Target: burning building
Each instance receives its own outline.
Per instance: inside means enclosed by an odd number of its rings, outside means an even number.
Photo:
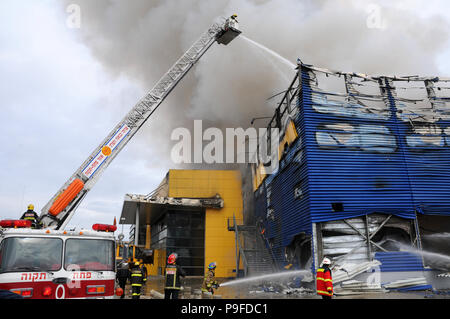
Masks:
[[[432,270],[448,270],[449,265],[441,267],[420,251],[427,250],[450,255],[448,243],[434,244],[429,239],[431,234],[450,232],[450,79],[434,77],[420,77],[370,76],[363,74],[338,72],[300,63],[295,77],[283,97],[267,127],[280,129],[279,160],[278,171],[265,175],[265,168],[272,163],[252,164],[254,199],[254,211],[256,224],[268,250],[279,268],[289,264],[315,271],[324,256],[331,257],[335,264],[375,262],[383,284],[394,280],[424,276],[428,278],[427,287],[436,273]]]

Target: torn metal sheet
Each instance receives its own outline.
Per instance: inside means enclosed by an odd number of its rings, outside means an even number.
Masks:
[[[362,273],[367,272],[382,264],[377,260],[372,260],[374,261],[369,261],[355,264],[351,263],[345,263],[341,265],[336,265],[333,270],[333,283],[335,284],[353,279],[353,278]]]
[[[221,209],[224,205],[223,199],[218,195],[211,198],[179,198],[155,196],[150,197],[146,195],[132,194],[126,194],[124,201],[120,220],[120,224],[134,224],[137,218],[140,220],[144,220],[148,223],[154,222],[169,208],[173,208],[179,210],[200,210],[206,208]]]
[[[384,288],[389,289],[394,289],[410,287],[415,286],[423,286],[428,284],[428,283],[425,277],[418,277],[416,278],[412,278],[394,281],[383,285]]]
[[[183,198],[161,197],[152,197],[150,198],[145,195],[129,194],[125,194],[125,201],[130,201],[150,204],[186,206],[201,207],[215,208],[219,209],[223,207],[224,200],[218,195],[214,197],[210,198]]]
[[[384,293],[389,291],[385,289],[378,283],[369,283],[365,281],[350,280],[343,282],[339,286],[334,289],[334,294],[339,295],[352,295],[366,293]]]

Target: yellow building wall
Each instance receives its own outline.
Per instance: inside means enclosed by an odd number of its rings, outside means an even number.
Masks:
[[[162,275],[165,273],[166,261],[166,253],[164,249],[157,249],[153,251],[153,264],[149,265],[147,265],[147,269],[148,275],[154,276],[158,275]]]
[[[243,219],[243,202],[241,188],[241,175],[239,171],[229,170],[169,170],[169,197],[182,197],[199,198],[212,197],[219,194],[224,201],[224,207],[221,209],[206,209],[205,216],[205,270],[210,262],[217,262],[216,277],[235,277],[236,259],[235,233],[227,229],[229,218],[232,222],[233,214],[240,223]]]

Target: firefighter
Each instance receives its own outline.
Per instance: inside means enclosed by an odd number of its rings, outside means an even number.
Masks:
[[[130,278],[130,273],[129,268],[126,262],[122,262],[119,266],[118,271],[117,269],[116,279],[118,283],[120,288],[123,290],[123,294],[121,295],[120,299],[124,299],[125,297],[125,289],[126,283],[128,278]]]
[[[317,294],[322,296],[322,299],[332,299],[333,293],[332,273],[330,268],[331,262],[330,258],[325,257],[322,262],[322,267],[318,269],[317,268],[316,280],[316,284]]]
[[[146,280],[145,275],[143,268],[143,266],[138,262],[134,262],[132,270],[131,268],[130,280],[132,288],[132,299],[140,299],[141,291],[143,284],[145,284]]]
[[[227,19],[226,24],[226,28],[230,27],[235,29],[239,29],[239,24],[237,19],[237,15],[235,14],[234,14],[229,18]]]
[[[38,223],[39,218],[38,214],[34,211],[34,206],[33,204],[29,204],[27,208],[27,211],[23,213],[22,217],[20,219],[26,220],[30,220],[32,223],[32,227],[30,228],[39,228],[39,221]]]
[[[177,254],[173,253],[168,256],[167,264],[165,272],[166,279],[165,288],[165,299],[178,299],[179,292],[181,287],[180,277],[185,277],[186,275],[185,271],[178,265],[176,264]]]
[[[214,289],[216,289],[220,286],[216,280],[215,276],[216,262],[211,262],[208,267],[208,271],[205,276],[204,279],[202,287],[202,294],[209,293],[214,294]]]

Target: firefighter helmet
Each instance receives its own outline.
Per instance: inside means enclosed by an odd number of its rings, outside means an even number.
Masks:
[[[29,204],[28,206],[28,210],[34,210],[34,205],[33,204]]]
[[[216,262],[213,262],[209,264],[208,268],[211,269],[215,269],[216,267]]]
[[[331,260],[329,258],[325,257],[322,262],[322,265],[331,265]]]
[[[177,258],[177,254],[175,253],[173,253],[168,256],[168,260],[167,263],[170,264],[175,264]]]

